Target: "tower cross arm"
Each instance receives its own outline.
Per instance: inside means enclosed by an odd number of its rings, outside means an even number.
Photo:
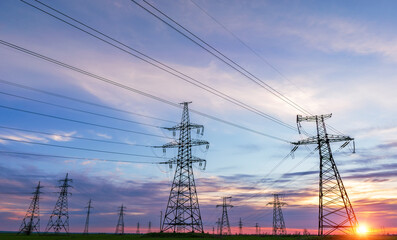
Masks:
[[[181,143],[178,141],[174,141],[167,143],[161,146],[153,146],[153,148],[174,148],[183,147],[182,143]],[[192,139],[189,144],[191,146],[196,146],[205,145],[209,146],[209,142],[205,140],[193,139]]]
[[[339,142],[344,141],[349,142],[354,140],[355,139],[348,136],[336,135],[331,135],[327,134],[327,138],[323,140],[327,140],[330,142]],[[317,137],[311,137],[295,142],[291,142],[291,144],[296,145],[304,145],[313,144],[317,144],[319,140]]]
[[[182,130],[180,129],[185,128],[186,128],[186,125],[184,124],[179,123],[179,124],[175,125],[177,126],[171,127],[164,127],[162,128],[170,131]],[[188,128],[191,129],[204,129],[204,126],[199,124],[189,123]]]

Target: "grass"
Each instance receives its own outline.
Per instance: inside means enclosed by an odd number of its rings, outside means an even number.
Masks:
[[[327,240],[397,240],[397,236],[332,236],[324,237],[296,235],[277,236],[267,235],[262,236],[248,235],[241,235],[221,236],[205,234],[183,234],[161,233],[163,234],[156,233],[136,235],[136,234],[117,235],[111,234],[91,234],[87,235],[79,234],[71,234],[67,235],[63,234],[53,235],[54,234],[40,235],[34,234],[29,236],[23,235],[17,235],[14,233],[0,233],[0,240],[35,240],[39,239],[48,240],[169,240],[176,239],[181,240],[186,239],[209,240],[285,240],[318,240],[322,239]]]

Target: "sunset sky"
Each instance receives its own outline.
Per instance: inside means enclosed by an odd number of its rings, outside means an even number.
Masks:
[[[151,220],[153,232],[159,229],[160,212],[165,210],[175,166],[157,164],[175,156],[178,151],[152,148],[173,140],[173,134],[161,127],[172,127],[181,120],[182,109],[144,95],[148,94],[175,104],[191,100],[191,121],[205,126],[204,135],[191,135],[211,142],[208,152],[204,146],[193,149],[194,155],[207,160],[206,170],[195,165],[194,172],[205,231],[210,232],[223,211],[216,207],[224,196],[231,196],[233,208],[228,212],[233,232],[237,232],[238,220],[242,218],[245,233],[254,232],[256,223],[266,232],[271,233],[272,208],[266,204],[273,200],[272,193],[282,193],[287,204],[283,210],[288,233],[306,229],[315,233],[317,228],[319,156],[314,146],[300,147],[292,157],[287,157],[292,147],[289,143],[307,137],[296,130],[296,114],[307,115],[302,109],[313,114],[333,114],[328,121],[330,134],[342,133],[355,138],[356,154],[347,147],[335,152],[344,142],[332,144],[335,160],[359,221],[375,231],[397,233],[397,93],[397,30],[396,1],[259,1],[199,0],[147,1],[250,73],[243,75],[240,68],[233,69],[129,0],[42,0],[45,4],[113,38],[112,46],[29,5],[34,5],[64,20],[68,18],[34,0],[1,0],[0,7],[0,231],[17,231],[30,202],[31,193],[39,180],[44,187],[40,203],[42,232],[46,225],[57,198],[57,182],[68,174],[73,180],[69,202],[71,232],[83,232],[87,202],[91,197],[93,204],[90,232],[114,232],[117,221],[117,210],[122,203],[127,207],[125,219],[126,231],[133,234],[139,221],[143,233]],[[123,88],[43,60],[9,47],[7,42],[115,82],[135,90]],[[192,81],[196,80],[245,104],[262,112],[262,117],[183,80],[181,76]],[[164,71],[136,57],[132,53],[150,62],[143,54],[179,72]],[[316,131],[314,123],[302,123],[302,127],[312,136]],[[258,86],[252,79],[259,79],[277,92]],[[217,121],[213,117],[230,122],[251,131]],[[98,32],[80,25],[88,33],[98,36]],[[291,100],[293,105],[277,97],[277,93]],[[265,115],[280,120],[282,124],[268,119]],[[210,118],[196,112],[208,114]]]

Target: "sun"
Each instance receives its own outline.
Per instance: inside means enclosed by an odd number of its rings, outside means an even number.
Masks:
[[[366,235],[368,233],[368,229],[366,225],[359,225],[357,229],[357,233],[361,235]]]

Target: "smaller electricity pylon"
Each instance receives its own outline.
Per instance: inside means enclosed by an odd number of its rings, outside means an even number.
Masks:
[[[124,233],[124,214],[125,216],[124,212],[125,206],[124,208],[123,203],[120,208],[118,221],[116,228],[115,234],[123,235]]]
[[[42,188],[40,185],[40,180],[33,194],[32,200],[24,218],[20,227],[18,234],[23,233],[27,235],[29,235],[33,232],[35,232],[39,233],[40,231],[40,222],[39,205],[39,201],[40,189]]]
[[[91,207],[91,198],[88,203],[88,206],[84,208],[87,208],[87,213],[85,225],[84,232],[83,234],[88,234],[89,230],[89,224],[90,210],[94,207]]]
[[[140,225],[138,221],[137,226],[136,234],[140,234]]]
[[[215,207],[222,207],[222,217],[220,223],[219,230],[220,228],[220,235],[227,234],[231,235],[230,223],[229,222],[227,210],[228,207],[232,208],[233,206],[229,204],[227,204],[227,200],[232,198],[230,197],[222,197],[223,201],[222,205],[218,205]],[[227,231],[225,234],[224,228],[226,228],[225,230]]]
[[[256,231],[256,235],[259,235],[259,226],[257,222],[255,226]]]
[[[58,233],[63,230],[64,230],[67,235],[69,232],[69,226],[68,203],[68,195],[71,193],[68,193],[68,188],[71,187],[68,182],[73,182],[72,179],[68,179],[68,174],[67,172],[65,179],[58,181],[62,184],[58,187],[60,188],[59,197],[57,201],[53,211],[51,215],[45,231],[47,234],[52,228],[54,231],[54,233]]]
[[[239,220],[239,235],[242,235],[242,229],[243,225],[241,217]]]
[[[286,205],[286,203],[280,201],[281,195],[279,194],[273,194],[274,198],[274,200],[273,202],[269,202],[268,205],[273,205],[273,235],[286,235],[287,233],[284,220],[282,211],[281,207],[285,205]]]
[[[217,229],[217,236],[219,234],[220,228],[220,224],[221,222],[219,217],[216,223]]]
[[[148,228],[148,233],[151,233],[151,221],[149,221]]]

